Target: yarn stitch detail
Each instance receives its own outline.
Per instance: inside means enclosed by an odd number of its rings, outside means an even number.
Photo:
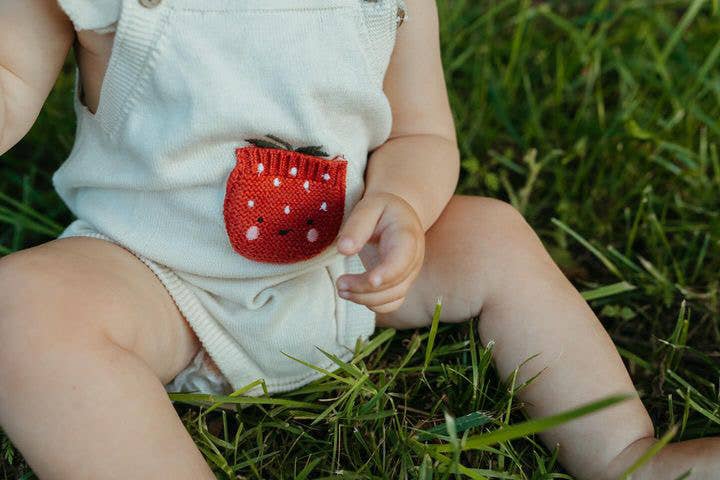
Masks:
[[[309,155],[298,151],[251,146],[238,148],[236,152],[236,165],[228,178],[223,210],[226,230],[233,249],[244,257],[254,261],[270,263],[292,263],[311,258],[326,249],[337,237],[344,215],[347,161],[337,157],[330,159]]]

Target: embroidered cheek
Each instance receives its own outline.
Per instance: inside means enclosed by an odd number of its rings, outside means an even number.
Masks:
[[[247,240],[251,241],[256,240],[259,236],[260,232],[258,227],[253,225],[247,229],[245,236],[246,236]]]
[[[318,232],[315,228],[311,228],[307,233],[307,241],[313,243],[317,241],[319,237],[319,233]]]

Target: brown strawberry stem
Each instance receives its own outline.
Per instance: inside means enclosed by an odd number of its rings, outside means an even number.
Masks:
[[[285,149],[285,148],[280,145],[274,143],[266,140],[260,139],[256,139],[250,138],[252,139],[246,139],[245,141],[257,147],[262,148]]]
[[[268,134],[265,136],[276,142],[284,146],[286,150],[291,150],[293,149],[292,145],[288,143],[276,136],[271,134]]]
[[[324,151],[323,146],[304,146],[295,148],[289,143],[272,134],[266,134],[266,137],[273,141],[255,138],[245,139],[245,141],[259,148],[266,148],[287,150],[313,156],[324,157],[329,157],[328,153]]]
[[[330,155],[324,151],[322,146],[308,146],[306,147],[300,147],[294,150],[299,153],[303,153],[308,155],[315,156],[327,157]]]

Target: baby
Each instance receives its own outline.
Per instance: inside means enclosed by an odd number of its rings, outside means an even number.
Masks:
[[[174,410],[165,390],[227,393],[262,379],[270,393],[292,390],[317,378],[317,373],[289,356],[326,368],[333,368],[317,347],[349,360],[358,339],[367,339],[377,327],[416,328],[428,325],[438,296],[443,298],[442,321],[455,323],[480,314],[480,337],[496,343],[495,360],[501,377],[525,362],[518,383],[542,372],[521,394],[531,416],[548,416],[612,394],[635,392],[629,377],[608,335],[583,299],[562,274],[520,214],[502,201],[453,195],[459,173],[459,154],[441,66],[436,7],[427,0],[302,0],[6,0],[0,3],[0,154],[8,150],[28,131],[48,94],[73,42],[79,68],[75,102],[78,125],[74,150],[52,178],[55,188],[77,218],[57,240],[4,257],[0,262],[0,424],[41,479],[118,478],[210,479],[214,476]],[[632,399],[547,432],[541,437],[551,448],[558,444],[562,464],[581,479],[609,479],[618,477],[654,443],[653,425],[636,395]],[[720,440],[704,439],[666,446],[635,478],[673,479],[692,468],[694,479],[719,478]]]

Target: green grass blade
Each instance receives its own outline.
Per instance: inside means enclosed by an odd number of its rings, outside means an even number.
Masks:
[[[616,276],[622,278],[622,275],[616,266],[610,260],[588,241],[564,223],[556,218],[552,218],[551,221],[562,230],[568,234],[594,255],[608,270]]]
[[[495,431],[470,437],[462,445],[462,450],[470,450],[479,449],[503,442],[538,433],[617,404],[630,398],[627,394],[609,397],[556,415],[527,421],[519,424],[501,428]],[[440,445],[435,448],[440,452],[446,452],[452,449],[452,445]]]
[[[677,433],[677,427],[674,426],[667,432],[642,455],[621,475],[620,480],[627,480],[631,478],[631,474],[635,472],[648,462],[664,448]]]
[[[707,0],[693,0],[677,26],[673,31],[668,41],[662,51],[660,59],[663,62],[667,61],[670,54],[673,51],[685,32],[696,17]]]
[[[609,297],[630,291],[634,291],[637,287],[625,281],[614,283],[615,284],[608,285],[591,290],[582,292],[583,298],[587,301],[595,300]]]
[[[440,317],[442,309],[442,301],[439,297],[436,301],[435,307],[433,315],[425,353],[424,367],[427,368],[432,357],[433,348],[435,343],[435,339],[437,335],[439,324]]]

